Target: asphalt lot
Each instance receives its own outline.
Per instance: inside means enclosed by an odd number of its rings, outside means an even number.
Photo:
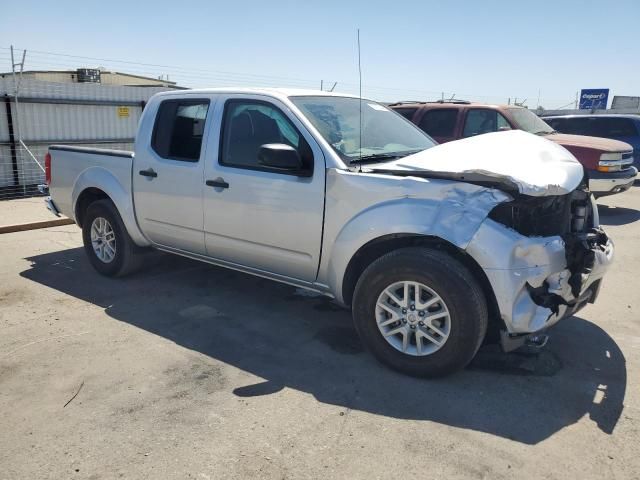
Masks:
[[[80,231],[74,225],[0,235],[0,479],[67,478],[186,478],[209,479],[234,478],[422,478],[640,478],[640,296],[637,292],[640,267],[640,185],[628,192],[601,200],[601,221],[617,244],[616,263],[604,283],[599,301],[553,328],[548,346],[540,353],[501,355],[486,347],[470,369],[439,381],[416,380],[388,371],[362,350],[347,313],[327,300],[283,285],[176,257],[153,254],[146,269],[133,277],[116,280],[103,278],[92,270],[82,251]]]

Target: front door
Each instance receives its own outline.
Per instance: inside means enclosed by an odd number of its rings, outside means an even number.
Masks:
[[[270,97],[248,95],[222,98],[218,101],[215,114],[216,124],[221,123],[220,138],[209,143],[216,146],[207,152],[205,169],[204,212],[204,226],[206,250],[209,256],[232,263],[304,281],[315,281],[320,255],[324,205],[325,163],[321,149],[300,122],[284,104]],[[261,165],[258,159],[259,148],[266,144],[286,144],[297,150],[303,162],[303,169],[297,172],[286,172]]]
[[[132,180],[137,220],[142,230],[152,242],[158,245],[180,249],[192,253],[204,254],[203,211],[203,188],[204,154],[207,134],[206,123],[213,105],[210,99],[168,99],[160,102],[152,130],[138,133],[141,138],[151,138],[151,142],[140,141],[137,147]]]

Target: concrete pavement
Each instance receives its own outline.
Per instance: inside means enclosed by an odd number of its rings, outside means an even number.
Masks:
[[[65,225],[74,224],[73,220],[63,216],[57,217],[47,210],[44,201],[44,197],[32,197],[20,199],[0,201],[0,234],[44,228]]]
[[[640,225],[640,187],[600,201],[602,222],[617,244],[616,263],[604,283],[599,301],[554,328],[547,348],[539,355],[499,355],[485,347],[471,367],[452,377],[434,381],[412,379],[387,370],[362,349],[347,313],[329,301],[284,285],[176,257],[151,255],[143,272],[126,279],[107,279],[93,272],[83,253],[79,228],[68,226],[0,235],[0,479],[65,478],[241,479],[508,478],[638,478],[640,467],[640,297],[637,293]]]

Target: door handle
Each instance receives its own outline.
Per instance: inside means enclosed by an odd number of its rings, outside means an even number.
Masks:
[[[206,185],[209,186],[217,188],[222,188],[224,189],[229,188],[229,184],[222,179],[223,178],[219,178],[215,180],[206,180]]]
[[[153,178],[157,177],[159,175],[151,168],[150,168],[146,170],[140,170],[139,173],[140,175]]]

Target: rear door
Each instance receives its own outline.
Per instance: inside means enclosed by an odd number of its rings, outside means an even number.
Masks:
[[[311,282],[316,278],[320,255],[324,209],[325,161],[319,145],[285,104],[274,98],[257,95],[229,95],[219,98],[215,113],[216,125],[221,124],[221,129],[211,141],[206,157],[204,201],[204,229],[207,255],[217,259],[279,275]],[[303,159],[305,170],[296,174],[261,166],[258,161],[258,150],[262,144],[284,143],[295,148]]]
[[[417,118],[417,126],[439,143],[444,143],[456,139],[456,128],[460,109],[454,108],[437,108],[433,109],[425,109],[422,115]]]
[[[154,122],[148,122],[140,131],[137,139],[132,182],[137,220],[143,232],[155,244],[200,254],[205,254],[203,226],[203,180],[205,148],[208,128],[215,98],[190,98],[167,99],[158,104]]]

